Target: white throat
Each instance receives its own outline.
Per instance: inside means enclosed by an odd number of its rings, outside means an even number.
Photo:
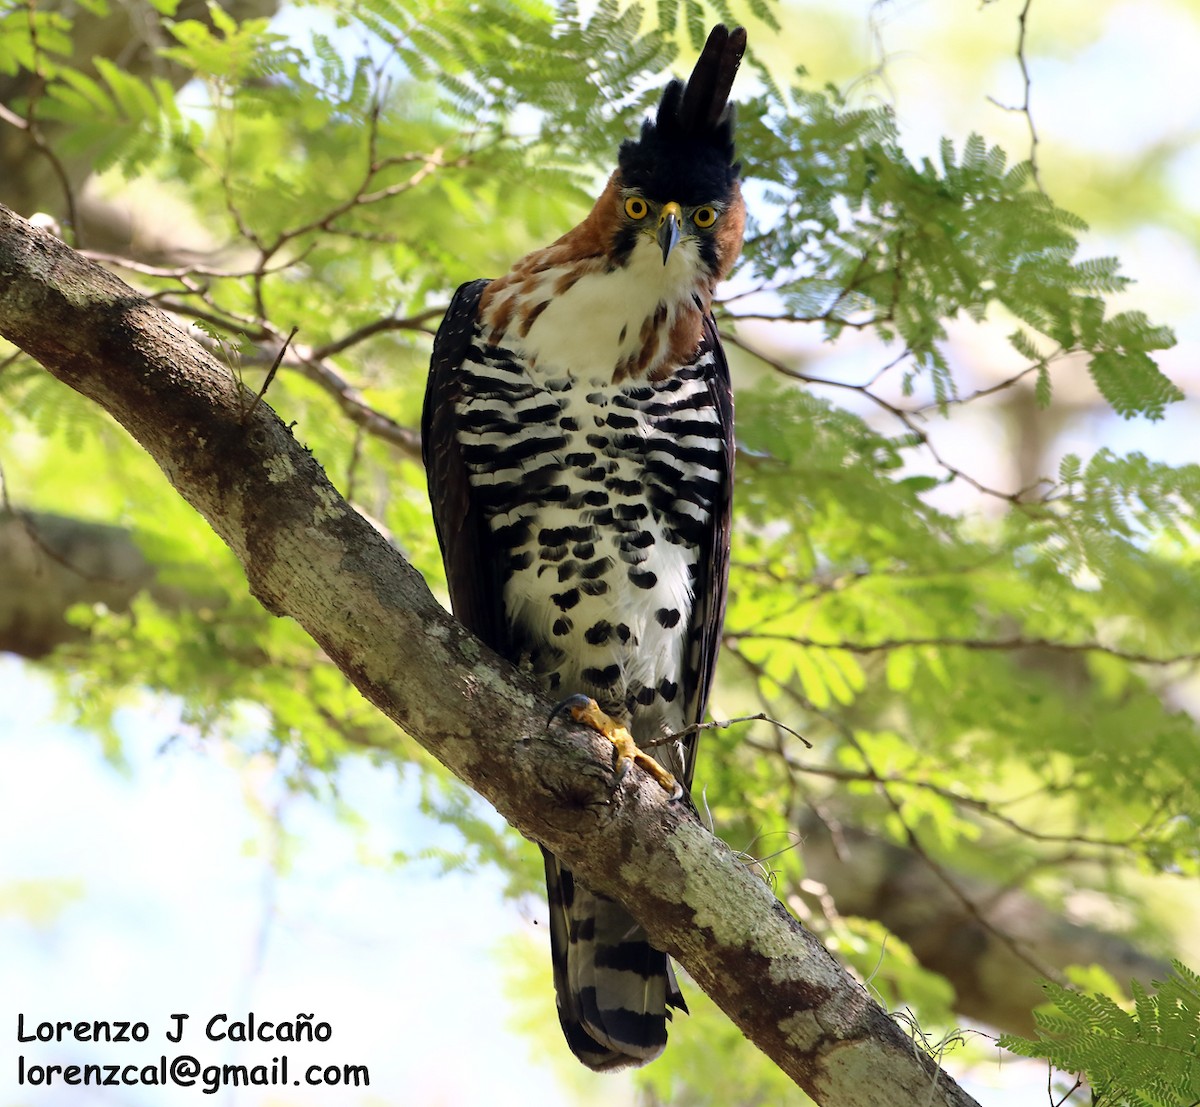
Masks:
[[[652,236],[639,236],[626,265],[612,271],[584,275],[562,294],[553,296],[551,290],[563,271],[551,268],[543,275],[539,293],[544,291],[549,302],[522,339],[508,340],[534,364],[530,367],[540,375],[557,376],[565,373],[600,383],[611,382],[616,366],[638,354],[644,342],[643,327],[663,305],[666,314],[663,325],[668,331],[681,310],[690,310],[703,266],[695,240],[685,239],[677,245],[664,266],[660,249]],[[667,354],[665,338],[660,344],[658,361]],[[653,371],[654,362],[645,371]]]

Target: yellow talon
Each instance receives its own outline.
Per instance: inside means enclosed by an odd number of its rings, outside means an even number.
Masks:
[[[578,696],[567,702],[568,710],[574,720],[590,727],[610,740],[616,749],[617,758],[616,765],[618,776],[623,777],[631,764],[636,764],[652,776],[673,799],[681,797],[683,790],[672,774],[661,766],[654,758],[640,749],[627,728],[618,723],[600,709],[594,699]]]

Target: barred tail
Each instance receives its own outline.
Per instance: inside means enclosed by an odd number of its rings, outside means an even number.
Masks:
[[[659,1056],[666,1045],[670,1008],[687,1010],[668,957],[648,944],[643,930],[619,904],[609,898],[589,892],[549,853],[543,850],[547,880],[553,971],[560,1022],[571,1050],[585,1066],[600,1072],[645,1064]]]

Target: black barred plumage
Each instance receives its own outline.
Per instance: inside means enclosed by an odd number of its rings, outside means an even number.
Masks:
[[[665,786],[691,787],[697,736],[674,737],[704,716],[719,647],[728,567],[733,449],[733,411],[728,369],[710,310],[714,286],[729,273],[740,248],[745,215],[733,160],[732,109],[725,103],[745,44],[745,31],[714,28],[688,83],[671,82],[653,123],[620,149],[618,169],[585,222],[496,281],[478,280],[458,289],[435,341],[423,421],[423,445],[435,518],[455,614],[493,649],[532,669],[557,695],[590,697],[608,717],[597,728],[626,727],[639,745],[653,744],[659,767],[638,752],[635,759]],[[650,945],[630,909],[584,888],[552,855],[545,853],[552,957],[560,1021],[571,1049],[588,1067],[605,1071],[652,1060],[664,1049],[671,1008],[686,1009],[667,956]]]
[[[684,666],[682,612],[691,605],[679,583],[694,580],[703,554],[694,537],[697,527],[710,527],[727,481],[727,424],[712,385],[716,362],[710,341],[703,344],[694,362],[648,388],[619,384],[584,392],[528,372],[520,390],[510,388],[515,362],[512,350],[488,346],[478,323],[468,338],[470,371],[459,375],[456,402],[458,451],[487,522],[505,583],[505,605],[509,623],[549,686],[591,694],[605,711],[623,718],[655,703],[660,674],[640,675],[636,661],[613,662],[610,614],[628,609],[635,613],[625,622],[628,649],[666,657],[667,672],[677,676]],[[576,633],[572,651],[565,658],[539,651],[537,643]],[[643,593],[659,594],[661,576],[674,578],[669,603],[649,606]],[[588,423],[620,431],[601,437],[581,429]],[[698,684],[698,674],[684,672],[685,683]]]

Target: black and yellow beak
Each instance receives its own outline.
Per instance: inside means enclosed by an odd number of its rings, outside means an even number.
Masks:
[[[672,201],[664,205],[660,213],[656,238],[662,252],[664,266],[666,265],[670,254],[680,240],[681,232],[682,212],[678,203]]]

